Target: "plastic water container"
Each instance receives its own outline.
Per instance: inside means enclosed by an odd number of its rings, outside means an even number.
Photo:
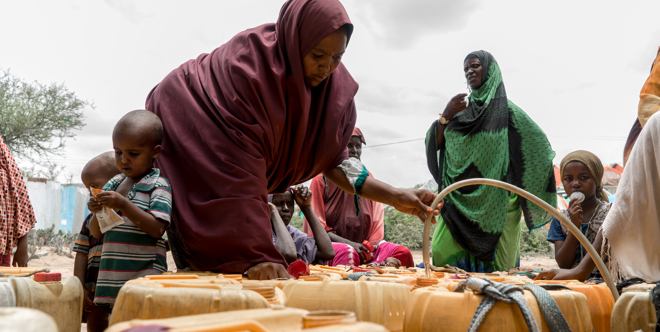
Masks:
[[[538,285],[547,284],[558,284],[566,286],[577,292],[584,294],[587,297],[591,318],[595,331],[610,332],[610,323],[615,302],[610,290],[605,283],[599,284],[585,284],[578,281],[547,281],[540,280],[533,282]]]
[[[0,308],[0,331],[7,332],[58,332],[57,324],[53,318],[44,312],[38,310],[26,308]],[[74,331],[72,330],[60,330],[63,331]]]
[[[4,280],[0,280],[0,307],[16,307],[16,297],[15,292],[11,284],[6,280],[8,282],[1,282]]]
[[[330,279],[321,281],[301,281],[286,284],[283,289],[288,299],[288,306],[312,311],[327,310],[333,310],[350,311],[355,313],[358,321],[370,322],[382,325],[390,331],[401,331],[403,327],[404,314],[410,295],[410,290],[406,285],[395,283],[356,281],[335,281]]]
[[[120,290],[110,319],[110,325],[133,319],[157,319],[199,314],[248,309],[258,309],[270,307],[269,302],[259,292],[248,290],[242,290],[242,285],[234,283],[197,283],[167,280],[150,281],[142,279],[127,282]],[[273,292],[275,287],[270,286]]]
[[[484,296],[475,294],[469,290],[462,292],[452,292],[441,286],[418,288],[413,292],[406,311],[404,331],[416,332],[429,331],[437,331],[439,327],[447,331],[464,331],[468,329],[476,311]],[[564,315],[573,332],[581,331],[592,332],[592,326],[586,297],[580,293],[567,290],[549,291]],[[492,331],[528,331],[522,314],[517,304],[509,304],[498,301],[488,313],[479,328],[479,332]],[[542,314],[537,301],[533,294],[528,291],[524,291],[524,295],[537,322],[542,331],[550,331]]]
[[[657,318],[655,308],[652,302],[649,290],[655,285],[644,284],[631,286],[624,290],[614,306],[611,319],[611,331],[635,331],[652,332],[656,331]]]
[[[245,330],[269,332],[290,332],[303,331],[303,318],[310,312],[300,309],[279,307],[281,308],[242,310],[227,312],[177,317],[175,318],[144,320],[133,320],[112,325],[105,332],[129,332],[142,326],[152,325],[182,329],[190,332],[199,331],[241,331]],[[318,327],[304,330],[306,332],[368,332],[383,332],[388,331],[383,326],[371,323],[362,322]]]
[[[60,331],[79,331],[81,326],[83,295],[83,288],[78,278],[71,276],[63,277],[58,273],[50,274],[37,274],[34,278],[39,281],[39,275],[43,276],[43,280],[52,280],[50,281],[38,282],[28,277],[0,278],[0,283],[4,282],[11,284],[16,296],[16,307],[21,307],[35,309],[39,310],[53,317]]]

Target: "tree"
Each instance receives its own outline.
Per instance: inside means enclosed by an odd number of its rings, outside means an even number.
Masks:
[[[44,85],[37,82],[28,83],[12,76],[7,70],[0,79],[0,135],[9,149],[15,157],[20,156],[34,161],[61,153],[68,138],[74,137],[74,131],[82,129],[84,125],[83,118],[83,109],[88,106],[93,107],[92,103],[80,99],[62,84],[56,84]]]

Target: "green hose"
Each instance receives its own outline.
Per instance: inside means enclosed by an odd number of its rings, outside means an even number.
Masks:
[[[589,241],[573,223],[560,214],[558,210],[536,196],[524,190],[510,184],[497,180],[481,178],[476,178],[459,181],[449,186],[442,190],[433,202],[431,206],[435,208],[447,194],[462,187],[473,185],[488,185],[508,190],[538,205],[551,214],[570,230],[587,251],[596,264],[596,265],[612,294],[615,301],[620,297],[610,274],[599,254]],[[426,219],[424,227],[423,238],[423,260],[425,265],[426,279],[430,278],[430,259],[429,255],[431,222],[433,218],[434,214],[429,214]]]

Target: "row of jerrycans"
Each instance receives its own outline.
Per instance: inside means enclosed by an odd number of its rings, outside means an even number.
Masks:
[[[38,273],[30,275],[38,270],[31,268],[14,268],[0,267],[0,273],[4,277],[0,277],[0,306],[4,310],[0,314],[0,319],[6,323],[18,318],[27,322],[16,331],[52,331],[44,325],[33,330],[30,324],[37,326],[35,322],[25,317],[35,317],[38,321],[41,314],[47,314],[52,318],[60,331],[80,331],[81,325],[83,296],[84,296],[83,288],[78,278],[71,276],[63,277],[58,273]],[[33,311],[21,308],[34,309]],[[9,330],[3,328],[2,331]],[[36,314],[34,310],[38,310]]]
[[[358,281],[338,280],[349,272],[335,271],[327,267],[321,269],[312,267],[313,275],[299,280],[252,281],[235,276],[205,274],[197,275],[167,275],[137,279],[128,283],[121,291],[111,319],[111,324],[134,319],[153,319],[230,310],[266,308],[273,305],[280,305],[312,311],[323,310],[341,310],[355,313],[357,320],[379,324],[391,331],[467,330],[474,314],[483,297],[470,291],[459,293],[452,292],[459,280],[448,279],[448,274],[434,274],[432,280],[421,278],[421,273],[410,272],[390,273],[361,277]],[[611,314],[614,301],[608,289],[600,285],[587,285],[575,282],[559,282],[576,291],[564,290],[550,291],[573,331],[602,331],[609,331]],[[487,316],[479,331],[520,330],[528,329],[517,306],[498,302]],[[542,330],[549,331],[535,297],[525,290],[525,296]],[[520,284],[532,282],[529,278],[515,276],[477,275],[501,282]],[[195,302],[195,306],[185,305]]]

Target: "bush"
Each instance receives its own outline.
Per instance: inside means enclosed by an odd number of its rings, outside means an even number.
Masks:
[[[31,229],[28,233],[28,244],[29,260],[41,257],[37,254],[37,250],[44,246],[53,247],[55,248],[55,253],[61,256],[63,255],[68,257],[73,258],[73,248],[78,235],[78,233],[59,231],[54,231],[55,224],[47,229]],[[68,252],[65,252],[64,248],[68,248]]]
[[[530,232],[524,221],[521,221],[522,225],[520,244],[521,255],[527,256],[546,255],[553,255],[553,249],[550,242],[546,241],[549,229],[544,226],[535,229]]]
[[[390,206],[385,205],[384,229],[385,235],[384,240],[390,242],[405,246],[410,249],[422,249],[424,224],[420,221],[418,217],[400,212]],[[432,224],[430,235],[432,237],[434,226]]]

